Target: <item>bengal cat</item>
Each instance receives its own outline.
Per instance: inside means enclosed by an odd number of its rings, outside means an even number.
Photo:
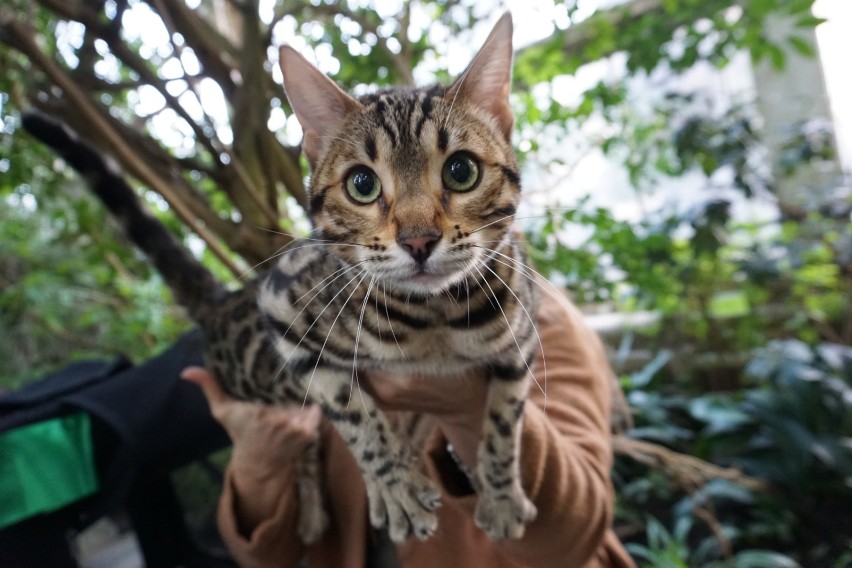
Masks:
[[[281,256],[276,266],[238,291],[228,292],[152,217],[143,210],[133,192],[99,155],[66,130],[45,132],[46,121],[33,114],[24,125],[56,149],[91,182],[92,187],[150,259],[207,337],[206,362],[224,389],[234,397],[278,404],[316,402],[341,435],[364,473],[372,525],[387,528],[393,541],[429,537],[435,530],[440,491],[415,465],[412,450],[393,429],[368,393],[358,391],[357,373],[381,372],[453,378],[475,369],[487,371],[489,382],[482,436],[472,481],[478,495],[474,521],[492,539],[520,538],[537,511],[521,487],[518,459],[522,414],[532,376],[530,367],[539,344],[533,321],[537,307],[536,283],[526,268],[525,254],[511,226],[521,191],[518,165],[510,141],[513,119],[508,100],[511,82],[512,22],[508,13],[501,18],[466,71],[452,85],[382,90],[359,98],[351,97],[289,46],[281,48],[280,61],[287,98],[304,131],[303,148],[312,170],[308,191],[313,237]],[[327,526],[318,473],[317,445],[307,451],[300,469],[300,536],[307,542],[315,542]]]

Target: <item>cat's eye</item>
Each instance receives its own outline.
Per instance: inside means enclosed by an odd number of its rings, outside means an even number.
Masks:
[[[352,199],[362,204],[369,204],[376,200],[381,194],[381,182],[375,172],[365,166],[358,166],[351,171],[347,177],[345,184],[347,192]]]
[[[447,189],[458,192],[465,192],[474,188],[478,183],[480,176],[480,171],[479,164],[468,154],[461,151],[450,156],[444,164],[442,172],[442,181]]]

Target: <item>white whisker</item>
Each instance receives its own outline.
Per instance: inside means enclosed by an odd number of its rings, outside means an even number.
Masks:
[[[376,276],[372,276],[363,300],[360,311],[355,341],[355,346],[353,352],[352,377],[351,376],[349,399],[347,402],[347,408],[351,401],[352,391],[356,384],[366,412],[369,416],[370,412],[362,393],[359,381],[357,367],[357,358],[364,315],[371,292],[376,281]]]
[[[363,274],[367,271],[363,269],[351,279],[333,296],[316,317],[297,343],[290,352],[282,364],[275,376],[276,381],[290,360],[304,340],[307,334],[319,320],[322,315],[334,301],[350,283],[354,281],[359,275]],[[284,333],[279,341],[283,341],[287,333],[298,318],[298,314],[293,320]],[[327,286],[334,282],[345,274],[344,272],[327,285]],[[346,272],[357,267],[359,265],[355,265],[348,268]],[[310,300],[299,313],[301,316],[302,311],[310,304]],[[317,364],[318,366],[319,360],[318,358]],[[312,302],[316,295],[311,300]]]
[[[271,256],[252,266],[239,275],[237,279],[241,281],[247,277],[259,267],[281,256],[287,252],[286,250],[290,243],[281,247],[276,250]]]
[[[279,248],[276,252],[266,259],[249,268],[240,275],[238,279],[241,280],[247,277],[252,272],[262,265],[267,263],[277,258],[283,257],[285,255],[305,248],[326,246],[330,245],[358,247],[364,247],[364,244],[354,243],[325,241],[318,239],[306,239],[302,240],[317,241],[317,244],[305,244],[290,248],[291,243]]]
[[[383,282],[383,291],[384,301],[386,316],[391,333],[394,340],[403,359],[407,358],[400,345],[395,334],[389,313],[387,301],[386,288],[386,284],[387,283]]]
[[[488,223],[470,231],[470,234],[474,234],[491,226],[505,221],[509,219],[518,220],[525,220],[543,218],[550,216],[555,210],[550,209],[541,214],[524,216],[507,215],[496,220]],[[574,211],[578,209],[575,207],[568,208],[559,208],[560,211]]]
[[[511,256],[494,249],[478,245],[473,246],[494,254],[495,256],[495,261],[501,262],[496,257],[497,255],[521,267],[525,270],[520,272],[524,276],[537,284],[542,290],[547,292],[554,298],[563,303],[565,299],[564,292],[553,284],[552,282],[534,268]],[[550,290],[544,288],[542,281],[549,286]],[[524,271],[528,271],[539,277],[538,279]]]
[[[546,413],[547,405],[547,368],[546,355],[541,338],[534,320],[523,303],[514,291],[497,273],[497,272],[487,265],[483,265],[486,269],[498,279],[506,288],[510,292],[526,315],[527,318],[531,324],[539,345],[539,349],[542,356],[542,361],[544,373],[543,380],[544,384],[543,388],[538,382],[534,374],[532,374],[532,379],[544,395],[544,400],[543,409]],[[513,270],[517,271],[517,269],[510,267]]]
[[[532,378],[534,382],[541,392],[546,396],[546,393],[542,387],[535,378],[534,374],[528,363],[518,340],[501,304],[497,298],[496,294],[491,287],[478,267],[474,267],[481,279],[491,292],[497,305],[498,306],[510,333],[527,370]]]
[[[282,335],[279,341],[284,341],[284,338],[307,307],[329,286],[341,278],[347,273],[361,265],[364,262],[339,269],[321,281],[294,302],[297,303],[308,294],[330,278],[334,278],[320,289],[303,307],[292,319],[290,324]],[[276,375],[276,379],[286,365],[301,343],[305,336],[314,326],[330,303],[359,275],[356,275],[341,288],[317,316],[309,327],[304,333],[302,337],[293,350],[287,357]]]
[[[465,286],[467,298],[467,324],[469,328],[470,326],[470,291],[468,278],[463,281],[465,282]]]
[[[305,397],[303,401],[302,410],[307,403],[309,390],[328,340],[339,318],[349,301],[368,274],[366,270],[360,271],[361,279],[355,286],[352,291],[344,302],[334,319],[326,334],[326,337],[320,349],[317,360],[310,377],[306,388]],[[357,274],[350,282],[359,276]],[[327,308],[330,303],[325,306]],[[338,297],[336,293],[335,298]],[[346,288],[344,287],[341,291]]]
[[[514,266],[512,267],[536,285],[561,305],[565,307],[567,313],[571,320],[582,325],[585,325],[562,290],[554,285],[553,283],[532,267],[509,255],[507,255],[496,250],[485,247],[473,245],[493,253],[498,256],[502,257],[514,264],[523,267],[523,271]],[[495,257],[494,260],[509,267],[509,264]],[[532,273],[536,276],[531,276],[527,271]]]

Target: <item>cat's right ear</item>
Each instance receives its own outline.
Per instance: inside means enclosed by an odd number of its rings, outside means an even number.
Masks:
[[[507,11],[497,22],[485,42],[468,67],[449,89],[448,96],[452,101],[457,97],[489,112],[495,119],[506,140],[510,141],[513,122],[513,116],[509,102],[511,84],[513,49],[512,45],[513,27],[511,14]]]
[[[284,78],[284,88],[289,102],[301,125],[304,132],[302,147],[312,169],[330,140],[339,130],[346,116],[360,107],[360,103],[341,90],[335,83],[294,49],[287,45],[280,47],[279,62]]]

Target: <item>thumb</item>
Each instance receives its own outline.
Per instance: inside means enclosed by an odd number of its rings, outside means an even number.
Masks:
[[[301,411],[296,413],[294,419],[308,432],[313,433],[318,430],[322,417],[323,416],[319,406],[315,404],[311,404]]]
[[[200,367],[192,366],[184,369],[179,376],[183,379],[196,384],[200,387],[212,410],[217,407],[232,400],[221,388],[211,373],[207,369]]]

